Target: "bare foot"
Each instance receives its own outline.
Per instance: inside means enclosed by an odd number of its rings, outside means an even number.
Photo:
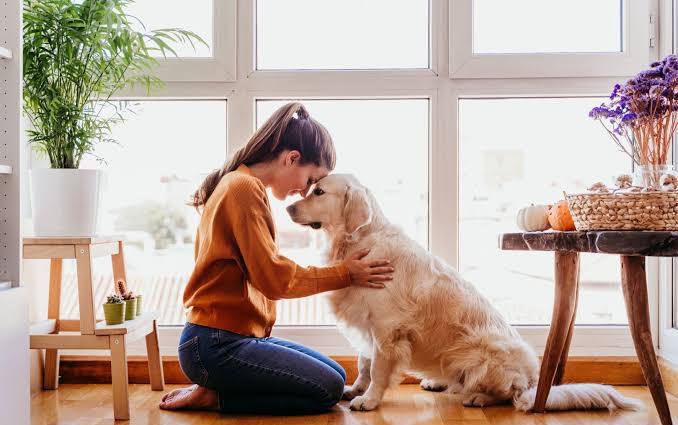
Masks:
[[[163,396],[161,403],[159,405],[160,408],[166,410],[218,410],[218,397],[216,391],[198,385],[194,385],[190,387],[174,390]]]

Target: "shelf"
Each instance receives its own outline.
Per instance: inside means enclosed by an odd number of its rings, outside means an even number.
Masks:
[[[12,167],[8,165],[0,165],[0,175],[3,174],[12,174]]]
[[[11,59],[12,57],[12,51],[4,47],[0,46],[0,59]]]
[[[12,288],[12,282],[10,281],[0,281],[0,290],[8,289]]]

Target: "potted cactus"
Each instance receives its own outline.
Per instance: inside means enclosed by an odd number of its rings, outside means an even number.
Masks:
[[[118,294],[108,295],[106,303],[103,305],[105,320],[107,325],[114,325],[123,323],[125,314],[125,303],[122,298]]]
[[[123,300],[125,304],[125,320],[133,320],[137,315],[137,301],[138,296],[132,291],[128,290],[126,283],[124,280],[121,279],[116,282],[116,290],[119,295]]]

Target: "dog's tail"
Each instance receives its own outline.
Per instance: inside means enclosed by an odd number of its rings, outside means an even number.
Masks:
[[[638,400],[625,397],[612,387],[607,385],[595,384],[566,384],[552,387],[549,394],[545,407],[548,411],[600,409],[606,408],[611,411],[616,409],[629,410],[639,410],[642,405]],[[514,405],[518,410],[525,411],[531,410],[534,404],[536,395],[536,388],[531,388],[514,397]]]

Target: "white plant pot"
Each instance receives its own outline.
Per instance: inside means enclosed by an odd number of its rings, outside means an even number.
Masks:
[[[102,174],[101,170],[79,169],[31,169],[30,173],[31,193],[31,205],[35,236],[47,237],[64,236],[73,236],[84,237],[96,235],[101,191]]]

